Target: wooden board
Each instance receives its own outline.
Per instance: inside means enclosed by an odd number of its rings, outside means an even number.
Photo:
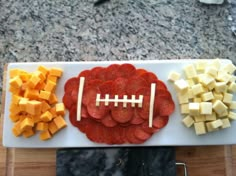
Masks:
[[[209,175],[220,176],[236,176],[236,145],[229,145],[227,146],[211,146],[176,147],[176,160],[182,162],[186,162],[189,176]],[[50,176],[56,175],[56,149],[26,149],[4,148],[2,145],[2,122],[3,118],[0,118],[0,176],[33,176],[51,175]],[[183,176],[183,169],[180,167],[178,167],[177,176]],[[1,113],[1,117],[3,117],[4,96],[2,98],[2,102],[3,104],[0,108]],[[3,90],[3,96],[5,90]],[[3,84],[5,85],[5,81]]]

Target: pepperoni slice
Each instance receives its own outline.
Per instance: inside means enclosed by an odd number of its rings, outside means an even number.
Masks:
[[[99,89],[102,95],[109,94],[111,94],[112,90],[112,85],[113,81],[106,81],[102,83],[99,87]]]
[[[150,128],[149,126],[149,122],[147,121],[144,122],[144,124],[143,122],[141,126],[144,132],[145,131],[147,133],[153,134],[154,133],[159,131],[159,128],[155,128],[154,125]]]
[[[107,114],[109,109],[106,107],[105,107],[104,103],[100,103],[99,107],[98,105],[97,107],[96,104],[95,100],[91,100],[87,105],[87,110],[89,115],[95,119],[100,119],[104,118],[106,114]]]
[[[78,126],[80,122],[78,121],[77,120],[77,110],[76,106],[73,105],[70,109],[69,112],[69,117],[70,121],[73,126]]]
[[[103,128],[100,123],[98,123],[94,121],[92,121],[90,125],[88,125],[90,126],[86,128],[86,135],[91,141],[99,143],[103,143],[104,142],[104,138],[103,133],[101,129]]]
[[[99,76],[98,76],[102,71],[104,68],[102,67],[95,67],[90,70],[92,79],[99,79]]]
[[[86,85],[86,86],[91,87],[97,88],[104,82],[102,80],[98,79],[92,79],[94,80],[89,80]]]
[[[113,119],[110,114],[109,112],[101,121],[102,124],[107,127],[115,127],[118,123],[114,120]]]
[[[142,119],[147,120],[149,118],[149,114],[150,100],[150,96],[145,96],[144,95],[143,100],[142,108],[138,108],[137,110],[138,114]]]
[[[72,100],[71,102],[72,97],[71,99],[71,94],[69,93],[65,93],[62,100],[64,104],[67,109],[70,109],[73,104],[74,104]]]
[[[73,89],[71,92],[71,100],[73,103],[73,104],[77,105],[78,95],[78,89]]]
[[[165,83],[160,80],[157,80],[156,83],[156,88],[158,89],[162,89],[167,90],[167,88],[165,84],[163,84]]]
[[[158,96],[156,99],[155,97],[155,102],[156,104],[154,105],[160,116],[168,116],[173,113],[173,112],[175,108],[174,102],[173,102],[172,98],[166,95],[162,95]]]
[[[130,126],[126,128],[126,133],[127,141],[132,144],[140,144],[144,142],[144,140],[142,140],[138,139],[135,135],[135,131],[137,127],[135,126]]]
[[[128,79],[119,77],[120,78],[118,78],[113,81],[112,88],[112,94],[115,95],[119,95],[121,96],[126,94],[126,88],[128,84]]]
[[[77,77],[73,77],[73,78],[68,79],[65,84],[64,88],[64,92],[67,92],[65,93],[70,92],[74,89],[78,89],[79,85],[79,79]]]
[[[137,69],[136,70],[136,75],[138,76],[143,75],[141,74],[148,72],[144,69],[141,68]]]
[[[105,71],[106,76],[106,80],[115,80],[117,78],[118,70],[120,66],[117,64],[113,64],[109,66],[108,66]]]
[[[120,77],[128,78],[133,76],[136,72],[136,68],[131,64],[126,63],[126,64],[119,65],[121,66],[118,68],[119,73],[118,71],[119,78]]]
[[[82,105],[81,108],[81,117],[84,118],[89,118],[90,116],[88,113],[87,109],[85,105]]]
[[[133,115],[133,108],[131,106],[127,106],[125,109],[123,106],[119,105],[118,107],[114,107],[111,111],[112,117],[116,122],[121,123],[126,123],[130,121],[132,119]]]
[[[150,85],[152,84],[150,83],[156,83],[156,82],[158,79],[156,75],[154,73],[150,72],[147,72],[140,75],[140,76],[146,80],[149,86]]]
[[[148,87],[148,85],[147,81],[143,79],[143,78],[139,76],[140,77],[133,77],[128,80],[128,83],[126,87],[126,92],[130,95],[134,94],[142,87]]]
[[[134,132],[135,137],[136,137],[140,140],[145,141],[151,137],[152,135],[149,133],[145,132],[142,128],[138,127],[137,127]]]
[[[139,125],[137,124],[142,124],[144,121],[144,119],[140,117],[137,111],[138,110],[134,110],[134,114],[132,120],[131,119],[130,124]]]
[[[97,94],[101,92],[99,90],[98,88],[90,87],[86,87],[83,92],[82,103],[87,106],[88,102],[92,100],[94,100],[95,102]]]
[[[121,128],[118,126],[117,126],[112,129],[110,129],[110,133],[112,137],[112,143],[115,144],[122,144],[123,143],[123,139],[120,133],[121,133]]]
[[[153,127],[160,129],[167,125],[167,124],[169,120],[169,116],[156,116],[153,120]]]
[[[151,92],[150,88],[146,87],[142,87],[138,89],[135,94],[136,94],[136,98],[137,97],[140,95],[146,96],[150,96]]]

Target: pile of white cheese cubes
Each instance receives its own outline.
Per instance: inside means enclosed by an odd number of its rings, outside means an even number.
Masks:
[[[236,91],[236,76],[233,75],[236,69],[236,67],[231,63],[223,64],[220,59],[214,59],[210,60],[197,60],[192,64],[187,65],[183,67],[184,76],[181,76],[181,74],[174,71],[171,72],[168,77],[168,80],[173,82],[177,95],[181,113],[184,116],[182,120],[183,124],[187,127],[191,127],[194,126],[195,131],[197,135],[200,135],[226,128],[231,127],[231,121],[236,119],[236,114],[234,111],[236,108],[236,101],[233,100],[233,95]]]

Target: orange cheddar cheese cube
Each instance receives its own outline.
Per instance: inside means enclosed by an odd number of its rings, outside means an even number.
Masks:
[[[48,126],[48,129],[53,136],[58,130],[59,130],[54,121],[51,121]]]
[[[56,109],[55,105],[54,107],[50,108],[49,110],[53,117],[54,118],[57,116]]]
[[[41,90],[39,94],[39,98],[40,98],[44,100],[49,100],[51,95],[51,93],[52,92],[46,91]]]
[[[21,91],[21,89],[13,87],[14,86],[11,86],[10,85],[9,90],[12,94],[19,95]]]
[[[63,117],[61,116],[57,116],[57,117],[53,119],[53,120],[56,125],[58,129],[61,129],[67,126],[67,125]]]
[[[36,130],[41,131],[49,130],[48,129],[48,125],[49,127],[48,123],[44,122],[39,122],[38,124],[37,122],[36,129]]]
[[[40,65],[37,70],[41,72],[45,77],[48,75],[49,71],[45,66]]]
[[[13,94],[12,97],[12,101],[11,99],[12,104],[18,105],[19,102],[21,98],[20,96]]]
[[[63,72],[62,69],[56,68],[51,68],[49,72],[50,75],[58,77],[61,77]]]
[[[64,103],[58,103],[54,106],[56,107],[56,111],[57,115],[61,115],[64,116],[65,114],[65,108]]]
[[[41,114],[42,104],[42,102],[35,100],[32,100],[28,101],[26,109],[26,112],[32,115],[37,115]]]
[[[22,134],[22,130],[20,128],[21,123],[20,122],[16,122],[18,123],[15,123],[12,129],[13,134],[16,136],[16,137],[21,135]]]
[[[35,88],[38,83],[40,82],[40,78],[36,75],[33,74],[27,83],[30,89],[31,88]]]
[[[29,100],[34,100],[39,98],[39,91],[35,89],[26,89],[24,93],[24,97],[27,98],[31,99]]]
[[[9,116],[12,122],[16,122],[20,119],[20,115],[15,115],[11,113],[10,116]]]
[[[39,78],[40,78],[40,82],[43,82],[46,78],[46,77],[42,72],[37,70],[38,71],[36,71],[32,74],[36,76]]]
[[[53,105],[52,104],[58,103],[58,99],[56,95],[54,94],[56,93],[52,93],[49,99],[49,104]]]
[[[34,125],[34,123],[32,119],[30,118],[26,118],[21,122],[20,126],[20,130],[24,131],[24,130],[32,128]]]
[[[52,120],[53,116],[49,111],[47,111],[43,113],[40,117],[40,119],[44,122],[48,122]]]
[[[10,106],[10,110],[9,108],[11,114],[14,115],[16,115],[20,113],[21,111],[20,107],[18,106],[20,105],[11,104]]]
[[[32,117],[34,124],[38,124],[37,123],[42,121],[40,117],[40,115],[36,115],[32,116]]]
[[[16,77],[11,78],[9,82],[11,84],[9,85],[15,88],[20,88],[21,87],[23,83],[19,76],[14,76]]]
[[[17,69],[11,69],[9,72],[10,78],[12,78],[18,76],[21,72],[23,70]]]
[[[29,80],[31,76],[29,73],[25,72],[21,72],[19,75],[19,76],[23,82],[25,82],[29,81]]]
[[[42,110],[41,108],[42,113],[43,113],[50,109],[51,107],[46,101],[42,101]]]
[[[47,140],[51,138],[52,137],[48,130],[44,131],[43,130],[40,134],[40,139],[43,140]]]
[[[19,102],[19,107],[21,111],[26,111],[26,108],[29,100],[27,99],[29,98],[21,98]]]
[[[34,135],[35,133],[33,129],[31,128],[26,129],[28,130],[23,131],[22,135],[26,138],[28,138]]]
[[[48,75],[47,79],[49,82],[49,80],[55,83],[57,83],[57,81],[58,77],[52,75]]]
[[[36,85],[35,89],[39,90],[43,90],[46,84],[44,83],[46,82],[41,82]]]
[[[55,90],[56,84],[55,82],[48,80],[44,88],[45,91],[52,92]]]

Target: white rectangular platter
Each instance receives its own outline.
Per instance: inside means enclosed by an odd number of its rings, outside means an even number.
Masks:
[[[168,124],[161,130],[144,143],[138,146],[171,146],[214,145],[221,145],[236,144],[236,135],[234,135],[236,130],[236,121],[232,121],[231,128],[226,129],[204,135],[198,136],[195,133],[193,128],[187,128],[181,123],[182,117],[177,100],[176,93],[173,87],[173,83],[167,82],[169,71],[177,71],[183,75],[183,67],[188,64],[196,62],[196,60],[190,60],[163,60],[141,61],[117,61],[95,62],[48,62],[26,63],[11,63],[8,65],[8,69],[6,82],[5,109],[3,129],[3,145],[6,147],[29,148],[62,148],[85,147],[96,147],[135,146],[133,145],[111,145],[99,144],[92,142],[82,133],[69,122],[69,114],[67,110],[65,118],[66,119],[68,126],[58,133],[51,139],[47,141],[40,141],[38,135],[26,139],[22,137],[15,137],[11,131],[13,124],[9,118],[9,107],[11,100],[11,96],[8,90],[9,88],[9,69],[16,68],[25,69],[26,71],[33,72],[40,64],[49,67],[57,67],[63,69],[64,72],[58,83],[56,93],[61,102],[64,92],[64,85],[67,79],[78,75],[82,71],[86,69],[90,69],[96,66],[107,66],[116,63],[120,64],[123,63],[131,63],[137,68],[143,68],[156,74],[158,78],[164,82],[171,93],[176,106],[174,113],[170,117]],[[221,60],[222,64],[231,63],[231,60]]]

